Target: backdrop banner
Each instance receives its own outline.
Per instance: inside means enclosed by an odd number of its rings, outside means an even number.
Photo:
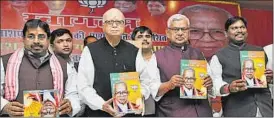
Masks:
[[[154,37],[153,44],[155,49],[158,49],[168,44],[165,34],[165,30],[167,26],[167,19],[172,15],[177,13],[185,7],[197,4],[203,4],[213,6],[224,9],[233,15],[240,15],[240,8],[237,3],[214,1],[216,2],[194,2],[172,1],[135,1],[131,2],[99,0],[89,0],[67,1],[20,1],[15,0],[11,1],[1,1],[1,50],[1,55],[13,52],[15,50],[23,46],[22,39],[22,30],[25,22],[29,19],[40,19],[48,22],[52,31],[58,28],[67,28],[72,32],[74,45],[73,56],[74,61],[79,61],[81,52],[83,48],[83,40],[86,36],[91,35],[95,36],[98,40],[104,36],[102,29],[102,16],[104,12],[113,7],[119,8],[124,14],[126,18],[126,32],[121,38],[125,40],[130,40],[130,35],[134,28],[143,25],[149,27],[154,33]]]
[[[205,55],[208,60],[216,51],[226,45],[228,42],[224,35],[224,23],[229,16],[241,16],[241,11],[239,3],[220,1],[184,1],[148,0],[144,1],[140,0],[125,1],[121,0],[85,0],[55,1],[51,0],[45,1],[30,1],[13,0],[9,1],[1,1],[1,56],[12,52],[19,48],[23,47],[22,37],[23,35],[22,30],[25,22],[30,19],[40,19],[47,22],[49,24],[52,31],[58,28],[68,28],[73,34],[74,49],[72,53],[73,61],[78,63],[83,46],[83,40],[87,35],[92,35],[99,39],[105,36],[102,30],[102,16],[104,12],[111,8],[115,7],[119,9],[124,13],[125,17],[126,30],[124,34],[121,38],[124,40],[131,40],[130,36],[133,29],[139,26],[147,26],[154,32],[153,43],[154,49],[157,50],[168,44],[168,40],[165,35],[168,18],[172,15],[178,13],[186,15],[190,20],[192,30],[190,40],[191,45],[200,49]],[[261,37],[257,33],[261,31],[268,31],[260,34],[264,35],[262,36],[269,35],[272,37],[272,29],[260,30],[257,27],[253,26],[248,28],[251,37],[248,40],[248,42],[258,42],[258,46],[263,46],[268,43],[272,42],[272,38],[262,40],[258,41],[258,39],[252,37]],[[221,109],[221,101],[220,96],[211,100],[213,111],[219,112]],[[249,16],[247,20],[255,20],[253,16],[251,17],[251,13],[262,13],[257,11],[245,11]],[[220,14],[209,13],[210,10]]]

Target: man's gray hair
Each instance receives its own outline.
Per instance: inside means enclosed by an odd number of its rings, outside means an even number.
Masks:
[[[180,14],[175,14],[170,17],[169,18],[167,22],[167,27],[169,28],[172,22],[175,21],[186,20],[189,27],[190,23],[189,19],[184,15]]]
[[[232,15],[232,14],[225,10],[221,8],[213,6],[200,4],[196,4],[198,5],[193,5],[182,8],[178,13],[181,14],[186,15],[186,13],[193,12],[198,12],[207,11],[220,12],[224,13],[227,17],[228,18],[234,17]]]
[[[186,68],[183,72],[183,77],[185,77],[185,73],[188,71],[191,71],[193,73],[194,79],[195,80],[196,80],[195,75],[195,70],[194,69],[189,67],[190,68]]]
[[[246,58],[243,62],[243,65],[242,65],[244,69],[246,65],[246,62],[248,62],[252,63],[252,67],[255,68],[255,65],[253,60],[249,58],[247,60]]]

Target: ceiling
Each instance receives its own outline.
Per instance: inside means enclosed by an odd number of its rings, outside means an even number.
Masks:
[[[239,3],[240,3],[240,7],[243,8],[254,9],[269,10],[273,11],[273,0],[233,0],[235,1]]]

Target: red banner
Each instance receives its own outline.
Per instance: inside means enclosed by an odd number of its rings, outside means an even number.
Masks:
[[[104,35],[102,31],[102,16],[104,12],[110,8],[115,7],[123,11],[126,18],[126,32],[121,38],[125,40],[130,40],[130,35],[134,28],[143,25],[148,26],[154,33],[154,39],[153,43],[156,48],[161,47],[168,44],[165,32],[167,19],[172,15],[179,12],[184,7],[197,4],[204,4],[218,7],[223,9],[234,15],[239,15],[240,12],[239,5],[235,3],[221,2],[194,2],[172,1],[152,1],[148,2],[144,1],[127,2],[121,1],[92,0],[64,1],[20,1],[15,0],[11,1],[1,1],[1,55],[9,53],[23,46],[22,39],[22,30],[25,22],[29,19],[35,18],[40,19],[49,23],[52,31],[58,28],[67,28],[72,32],[74,40],[74,46],[73,55],[75,55],[74,61],[79,61],[79,56],[83,47],[83,39],[89,35],[94,35],[98,39],[103,37]]]
[[[158,49],[168,44],[165,32],[167,25],[167,19],[172,15],[181,12],[184,8],[195,5],[200,4],[212,6],[222,9],[228,12],[228,14],[235,15],[241,15],[240,7],[238,3],[219,1],[201,1],[197,2],[191,1],[167,1],[163,0],[153,1],[148,0],[148,1],[137,0],[132,2],[126,2],[121,0],[117,1],[101,0],[56,1],[48,0],[50,1],[28,1],[14,0],[10,1],[1,1],[1,55],[10,53],[17,49],[23,47],[22,38],[22,30],[25,22],[29,19],[41,19],[48,22],[51,28],[51,31],[58,28],[67,28],[72,32],[74,41],[73,60],[77,62],[80,58],[80,55],[83,48],[83,40],[87,35],[92,35],[99,39],[105,36],[102,30],[102,16],[104,12],[113,7],[120,9],[124,14],[126,18],[126,32],[121,38],[125,40],[130,40],[130,35],[134,28],[143,25],[149,27],[154,33],[154,38],[153,42],[154,48]],[[220,111],[221,107],[220,102],[220,97],[212,101],[212,107],[214,107],[214,111]],[[250,37],[248,41],[251,42],[256,42],[256,38]],[[247,27],[251,30],[258,31],[256,27]],[[272,28],[271,31],[267,30],[266,34],[272,34]],[[206,50],[201,49],[206,55],[207,54]],[[271,39],[264,39],[271,43]],[[222,26],[224,30],[224,23],[221,23]],[[189,20],[192,22],[193,18]],[[253,36],[255,37],[255,34],[251,34]],[[256,34],[257,38],[260,36]],[[213,28],[215,25],[213,22]],[[209,45],[205,43],[204,45]]]

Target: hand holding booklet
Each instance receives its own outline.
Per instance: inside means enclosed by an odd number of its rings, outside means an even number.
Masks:
[[[125,114],[132,113],[139,114],[144,111],[144,102],[143,97],[141,93],[141,86],[139,78],[139,73],[135,72],[126,72],[124,73],[111,73],[110,75],[111,81],[112,95],[114,99],[113,102],[113,106],[116,111],[121,114]]]
[[[264,75],[265,69],[265,53],[262,51],[240,51],[241,70],[242,75],[242,79],[246,81],[246,84],[248,88],[267,88],[267,83],[265,73]]]

